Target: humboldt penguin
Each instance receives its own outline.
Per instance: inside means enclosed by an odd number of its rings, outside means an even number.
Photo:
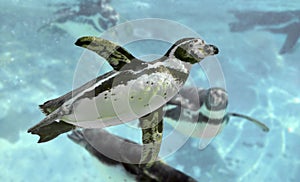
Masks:
[[[269,128],[261,122],[251,117],[241,114],[237,113],[227,112],[228,100],[228,95],[226,91],[222,88],[214,87],[207,89],[191,87],[183,87],[176,96],[171,99],[167,104],[165,108],[165,117],[167,122],[178,131],[185,135],[201,139],[200,149],[204,149],[211,141],[211,140],[221,132],[226,124],[229,122],[229,118],[233,116],[243,118],[248,120],[260,127],[263,131],[268,132]]]
[[[81,130],[76,130],[67,136],[74,142],[82,146],[95,157],[99,160],[102,171],[99,172],[103,178],[100,180],[107,181],[134,181],[169,182],[196,182],[196,180],[184,173],[179,171],[159,160],[154,162],[154,163],[151,167],[141,166],[137,164],[141,156],[142,146],[129,140],[120,137],[112,134],[108,132],[103,129],[85,129]]]
[[[163,122],[163,106],[178,93],[188,78],[190,70],[193,64],[198,63],[208,56],[218,54],[218,47],[208,44],[203,40],[199,38],[184,38],[179,40],[168,50],[164,56],[151,62],[146,62],[136,58],[122,47],[110,41],[98,37],[89,36],[79,38],[75,44],[93,51],[108,61],[114,70],[104,74],[90,81],[78,88],[60,97],[46,102],[39,107],[46,116],[42,121],[28,130],[29,133],[36,134],[40,136],[39,142],[46,142],[56,137],[60,134],[71,130],[77,127],[86,128],[102,128],[122,124],[139,118],[142,131],[143,153],[140,164],[147,164],[156,160],[159,151],[162,138]]]

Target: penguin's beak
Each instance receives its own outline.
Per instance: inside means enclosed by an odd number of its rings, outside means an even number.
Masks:
[[[219,49],[215,46],[214,45],[210,45],[208,46],[212,47],[213,51],[214,56],[215,55],[219,53]]]
[[[208,45],[205,45],[202,49],[203,53],[208,56],[209,55],[215,55],[219,53],[219,50],[216,46],[207,44]]]

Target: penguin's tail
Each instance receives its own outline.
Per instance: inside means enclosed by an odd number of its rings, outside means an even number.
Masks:
[[[40,136],[40,138],[38,141],[38,143],[46,142],[51,140],[55,138],[61,134],[72,130],[76,128],[75,126],[60,120],[57,121],[57,115],[56,113],[52,113],[49,115],[39,123],[28,130],[28,133],[35,134],[36,134]]]

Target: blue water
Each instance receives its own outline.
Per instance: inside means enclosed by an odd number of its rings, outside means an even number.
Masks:
[[[157,18],[171,20],[187,27],[197,33],[208,42],[218,46],[221,51],[217,57],[225,82],[209,82],[201,66],[196,65],[189,79],[200,87],[224,86],[229,94],[229,110],[249,115],[260,120],[270,127],[270,133],[265,133],[249,122],[233,118],[222,133],[203,151],[198,150],[198,139],[191,139],[176,152],[162,160],[200,181],[268,181],[279,182],[300,180],[300,120],[300,95],[299,91],[300,79],[300,50],[299,41],[290,53],[281,55],[278,53],[285,39],[285,35],[272,33],[261,29],[253,29],[243,32],[230,32],[229,23],[237,21],[230,11],[277,11],[300,10],[299,0],[276,0],[252,1],[236,0],[232,1],[218,0],[205,0],[201,1],[185,0],[180,1],[170,0],[160,1],[156,0],[132,1],[112,0],[111,5],[120,15],[120,23],[143,18]],[[39,104],[68,92],[73,88],[79,61],[85,55],[82,48],[75,47],[74,43],[79,36],[96,34],[94,30],[86,29],[84,24],[79,24],[80,29],[74,25],[62,25],[66,32],[37,31],[41,26],[52,19],[56,7],[48,7],[49,1],[30,0],[25,2],[17,0],[0,0],[0,42],[0,177],[0,181],[101,181],[101,169],[95,159],[81,147],[73,143],[64,134],[47,143],[36,144],[38,137],[28,134],[26,130],[42,119],[43,115],[38,108]],[[164,42],[142,41],[126,45],[128,50],[138,57],[149,55],[163,55],[171,44]],[[87,81],[90,75],[87,71],[75,84]],[[140,134],[128,134],[127,138],[138,138]],[[110,66],[104,66],[99,72],[107,71]],[[181,34],[174,28],[169,34]],[[212,67],[206,72],[213,72],[216,67]],[[135,31],[129,27],[128,34]],[[63,2],[71,4],[72,0]],[[143,27],[139,27],[143,35]]]

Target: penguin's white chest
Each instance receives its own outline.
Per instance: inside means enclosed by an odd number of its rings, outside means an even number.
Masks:
[[[73,105],[73,111],[70,115],[66,115],[63,119],[65,121],[84,128],[100,128],[120,124],[134,120],[139,118],[159,108],[174,96],[183,83],[177,81],[171,74],[159,72],[155,72],[150,74],[146,74],[139,77],[123,83],[121,82],[115,85],[113,84],[112,88],[99,94],[92,98],[83,98],[77,101]]]
[[[210,110],[207,108],[205,104],[203,104],[198,111],[194,111],[186,109],[179,109],[178,112],[180,112],[180,116],[177,121],[175,120],[171,117],[167,121],[171,126],[184,135],[197,138],[208,139],[212,138],[219,134],[223,129],[226,124],[227,123],[223,121],[226,115],[226,109],[221,109],[216,111]]]

